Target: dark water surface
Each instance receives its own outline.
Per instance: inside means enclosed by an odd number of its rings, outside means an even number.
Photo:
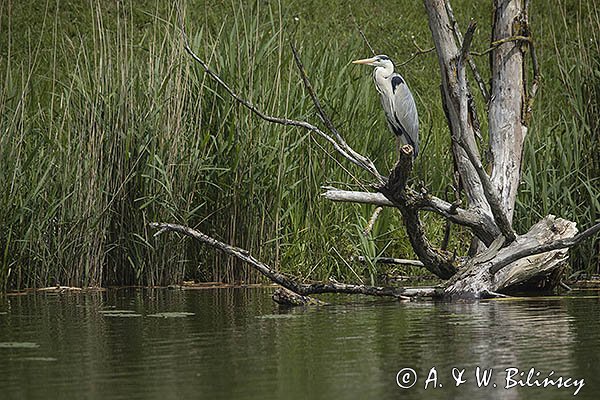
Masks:
[[[185,291],[128,289],[88,294],[46,294],[0,297],[0,399],[434,399],[600,399],[600,300],[597,295],[505,301],[485,301],[474,303],[451,303],[372,301],[352,297],[332,306],[292,310],[280,308],[270,299],[271,289],[226,289]],[[529,369],[535,368],[533,378],[541,382],[553,371],[552,379],[584,379],[585,385],[574,398],[575,388],[506,388],[506,368],[518,368],[524,382]],[[396,382],[398,371],[410,367],[418,376],[418,382],[410,389],[401,389]],[[478,387],[475,376],[477,366],[494,370],[488,387]],[[461,379],[467,381],[456,388],[451,368],[465,369]],[[424,389],[428,374],[431,379],[428,389]]]

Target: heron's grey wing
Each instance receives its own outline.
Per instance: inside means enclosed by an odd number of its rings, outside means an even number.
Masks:
[[[391,79],[393,95],[392,98],[392,107],[394,120],[389,122],[395,122],[406,137],[407,142],[414,148],[415,157],[418,153],[419,145],[419,126],[418,115],[415,102],[411,92],[405,82],[400,75],[394,74]]]

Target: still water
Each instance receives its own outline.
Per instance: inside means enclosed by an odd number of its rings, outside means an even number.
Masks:
[[[505,301],[485,301],[470,303],[397,302],[388,300],[366,300],[358,297],[332,298],[337,304],[324,307],[288,309],[281,308],[270,299],[271,289],[163,290],[115,290],[102,293],[74,294],[40,294],[0,297],[0,399],[399,399],[598,399],[600,391],[600,300],[596,295]],[[531,381],[541,381],[554,371],[550,378],[572,378],[570,388],[550,386],[545,388],[517,387],[507,388],[507,368],[514,377],[525,382],[530,369],[535,367]],[[487,386],[477,387],[476,372],[478,367],[493,371]],[[582,380],[584,385],[576,396],[573,380]],[[397,383],[410,387],[416,374],[417,381],[410,389],[402,389]]]

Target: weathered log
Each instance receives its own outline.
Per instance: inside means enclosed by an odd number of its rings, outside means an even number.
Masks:
[[[481,294],[489,291],[494,292],[509,293],[525,286],[531,287],[552,277],[564,266],[567,259],[567,248],[559,249],[513,260],[515,254],[533,252],[540,247],[574,237],[577,232],[575,223],[550,215],[537,223],[525,234],[520,236],[508,246],[503,248],[490,248],[489,252],[484,253],[472,259],[448,282],[444,292],[446,296],[472,297],[479,298]]]

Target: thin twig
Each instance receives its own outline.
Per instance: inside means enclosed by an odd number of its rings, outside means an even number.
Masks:
[[[371,52],[374,57],[376,54],[376,53],[371,45],[363,31],[357,21],[354,15],[352,15],[353,21],[360,35],[367,46]]]
[[[322,121],[330,132],[334,135],[339,146],[343,149],[344,153],[349,155],[352,159],[357,161],[357,164],[375,176],[380,184],[384,183],[384,180],[377,170],[373,162],[369,159],[353,150],[346,142],[324,110],[319,99],[310,82],[295,46],[291,44],[291,48],[296,65],[300,73],[303,83],[311,98],[317,110]]]
[[[522,36],[518,35],[516,36],[512,36],[505,38],[499,40],[491,43],[491,46],[487,49],[481,52],[479,52],[471,51],[471,54],[477,56],[481,56],[485,55],[494,50],[501,45],[507,43],[517,41],[522,41],[531,42],[531,38],[527,36]]]
[[[531,88],[530,89],[526,101],[525,115],[523,121],[525,125],[529,125],[531,118],[534,103],[541,80],[541,76],[534,42],[530,40],[529,45],[533,68],[533,73],[534,75]]]
[[[416,52],[412,53],[410,57],[406,60],[398,65],[399,66],[403,66],[409,63],[418,56],[430,53],[431,52],[435,51],[435,46],[427,49],[422,49],[418,44],[414,36],[412,36],[412,41],[413,45],[417,50]]]
[[[522,120],[524,125],[528,126],[531,120],[533,106],[541,80],[541,75],[537,56],[536,49],[529,24],[529,9],[530,1],[526,0],[523,9],[523,27],[524,33],[531,39],[528,41],[531,58],[533,73],[533,78],[531,87],[526,94],[524,111]]]

